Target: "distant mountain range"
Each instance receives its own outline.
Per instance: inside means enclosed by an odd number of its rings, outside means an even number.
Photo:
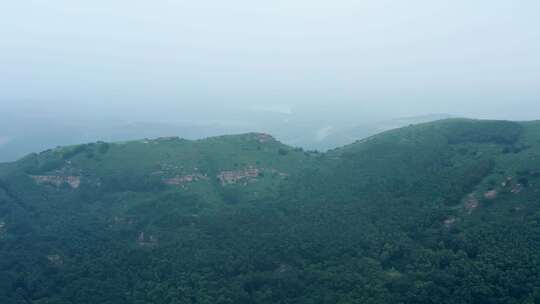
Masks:
[[[101,122],[64,122],[60,119],[37,117],[27,120],[6,120],[0,123],[0,162],[12,161],[32,152],[62,146],[95,141],[118,141],[169,136],[177,136],[188,139],[197,139],[228,134],[235,134],[255,131],[273,134],[281,141],[287,144],[308,149],[323,151],[341,146],[386,130],[413,124],[451,117],[450,115],[430,115],[373,122],[365,122],[338,124],[322,120],[312,120],[288,113],[259,111],[240,116],[237,120],[225,121],[185,121],[177,123],[155,123],[151,122],[117,123],[109,120]]]

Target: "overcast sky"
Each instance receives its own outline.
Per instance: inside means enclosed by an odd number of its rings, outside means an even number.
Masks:
[[[536,0],[270,0],[193,0],[189,1],[173,0],[8,0],[0,2],[0,106],[8,111],[23,103],[28,108],[58,114],[69,113],[80,117],[107,115],[136,120],[157,120],[172,121],[188,117],[228,119],[227,112],[239,109],[276,111],[285,113],[312,112],[321,115],[328,113],[350,117],[393,117],[441,113],[483,118],[540,119],[540,1]]]

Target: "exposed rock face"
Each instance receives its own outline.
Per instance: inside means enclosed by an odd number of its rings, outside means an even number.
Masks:
[[[264,143],[274,141],[275,139],[270,135],[262,133],[258,133],[255,135],[258,142],[260,143]]]
[[[38,184],[43,185],[41,184],[46,184],[54,186],[59,187],[65,184],[69,185],[71,188],[75,189],[79,188],[81,181],[80,176],[69,176],[49,175],[31,175],[30,177]]]
[[[63,259],[60,255],[56,254],[52,254],[47,256],[48,261],[52,264],[58,266],[63,264]]]
[[[492,200],[497,198],[498,194],[499,193],[495,190],[491,190],[484,193],[484,197],[487,199]]]
[[[465,209],[470,213],[472,213],[475,209],[479,207],[479,201],[476,197],[474,193],[470,194],[469,194],[465,200]]]
[[[0,240],[5,235],[6,231],[6,223],[4,221],[0,221]]]
[[[446,228],[450,228],[456,221],[456,218],[452,217],[450,218],[445,219],[443,223]]]
[[[175,178],[164,179],[163,182],[164,183],[168,185],[177,185],[182,186],[189,183],[195,182],[200,180],[207,179],[207,176],[202,174],[196,173],[197,174],[192,174],[179,176],[173,177]]]
[[[224,171],[220,172],[217,176],[223,186],[224,185],[235,184],[241,182],[245,183],[256,180],[260,173],[261,173],[261,169],[253,167],[249,167],[241,170],[231,171]]]
[[[78,176],[68,176],[66,177],[66,181],[73,189],[79,188],[81,181],[80,177]]]

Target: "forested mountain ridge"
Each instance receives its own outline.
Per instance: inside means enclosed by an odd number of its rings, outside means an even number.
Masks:
[[[96,143],[49,150],[0,167],[0,303],[540,303],[540,123],[450,119],[389,131],[326,153],[309,152],[285,146],[268,135],[255,133],[193,141],[171,138],[114,143]]]

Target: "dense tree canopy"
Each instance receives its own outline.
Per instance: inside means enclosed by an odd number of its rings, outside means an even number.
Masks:
[[[303,303],[540,303],[540,124],[493,121],[447,120],[387,132],[327,153],[308,152],[286,146],[263,134],[228,136],[196,141],[168,138],[120,143],[99,143],[60,148],[28,156],[15,163],[0,165],[0,303],[74,304],[121,303]]]

